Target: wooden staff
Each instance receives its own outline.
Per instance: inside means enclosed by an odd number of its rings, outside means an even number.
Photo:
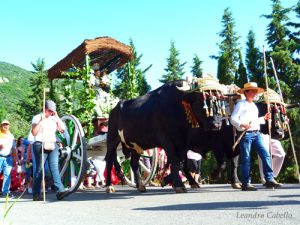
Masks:
[[[268,86],[267,71],[266,58],[264,46],[263,47],[264,66],[264,75],[266,87],[266,96],[267,110],[268,115],[270,112],[270,104],[268,90],[269,89]],[[269,141],[269,151],[270,155],[271,167],[273,169],[272,157],[271,140],[271,119],[268,119],[268,125]]]
[[[294,146],[291,130],[288,122],[287,125],[287,126],[289,134],[291,145],[295,162],[296,166],[297,173],[298,177],[298,181],[300,184],[300,178],[299,167],[297,158]],[[272,57],[270,57],[271,63],[272,63],[272,67],[273,69],[276,82],[278,89],[279,95],[282,103],[284,104],[284,101],[280,85],[279,81],[275,67]]]
[[[42,154],[42,181],[43,197],[43,202],[46,203],[45,184],[45,173],[44,164],[45,166],[44,157],[44,128],[41,129],[43,129],[42,132],[42,150],[41,148]],[[43,112],[42,117],[45,116],[45,106],[46,96],[46,92],[49,92],[50,91],[49,88],[44,88],[43,95]]]
[[[45,203],[46,198],[45,193],[45,174],[44,163],[45,165],[44,158],[44,129],[42,128],[43,129],[42,132],[43,136],[42,134],[42,147],[41,151],[42,155],[42,181],[43,197],[43,202]],[[46,116],[45,115],[45,100],[46,92],[46,88],[44,88],[43,97],[43,112],[42,117]]]

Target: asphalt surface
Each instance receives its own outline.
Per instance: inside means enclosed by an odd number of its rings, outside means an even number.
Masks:
[[[57,201],[54,193],[47,193],[46,202],[33,202],[30,195],[24,195],[12,208],[8,215],[3,223],[3,216],[5,205],[5,199],[0,197],[0,211],[1,219],[0,224],[25,225],[61,225],[65,224],[80,225],[109,224],[130,225],[134,224],[153,225],[170,225],[203,224],[207,225],[212,224],[249,224],[253,225],[260,224],[275,224],[279,225],[288,224],[300,224],[300,184],[285,184],[283,188],[274,190],[270,189],[266,189],[261,185],[256,186],[260,189],[255,192],[245,192],[231,189],[230,185],[225,184],[223,185],[205,185],[196,190],[188,188],[188,193],[182,194],[177,194],[169,187],[147,187],[147,193],[139,193],[134,189],[127,186],[116,186],[116,193],[111,194],[107,194],[103,188],[87,191],[79,191],[69,196],[65,199],[61,201]],[[8,206],[13,202],[10,200]]]

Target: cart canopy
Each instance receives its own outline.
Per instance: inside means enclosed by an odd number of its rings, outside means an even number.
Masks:
[[[57,78],[63,78],[61,73],[65,71],[74,66],[78,67],[82,67],[85,63],[86,55],[89,55],[91,64],[98,63],[100,71],[104,71],[104,70],[108,73],[110,73],[123,65],[133,58],[132,49],[128,46],[112,38],[108,37],[98,37],[93,40],[89,39],[83,40],[85,41],[65,57],[48,70],[48,76],[50,80]]]

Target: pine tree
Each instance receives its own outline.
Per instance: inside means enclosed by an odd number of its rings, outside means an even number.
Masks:
[[[272,5],[272,13],[269,15],[264,15],[262,16],[270,20],[271,20],[267,28],[267,41],[271,49],[269,53],[265,53],[271,56],[275,64],[278,77],[281,82],[281,88],[286,96],[290,96],[287,98],[290,99],[291,87],[295,85],[294,73],[297,69],[296,65],[293,65],[292,54],[290,50],[292,42],[288,39],[289,31],[286,26],[286,24],[289,20],[289,17],[286,15],[290,12],[290,8],[286,9],[281,6],[281,0],[271,0],[273,4]],[[268,74],[273,74],[270,64],[269,66],[270,68]]]
[[[203,74],[203,71],[201,67],[202,62],[199,57],[195,54],[193,60],[193,66],[190,68],[192,68],[191,72],[193,77],[201,78]]]
[[[291,49],[291,51],[293,54],[293,59],[295,63],[300,64],[300,60],[299,56],[300,50],[300,23],[298,22],[300,18],[300,0],[296,5],[293,10],[296,14],[296,18],[298,18],[298,21],[296,22],[289,22],[288,21],[287,26],[292,27],[294,31],[290,33],[289,37],[293,44],[294,44]]]
[[[32,77],[30,81],[30,85],[32,89],[32,95],[28,97],[32,99],[34,104],[36,109],[36,113],[40,112],[42,110],[43,106],[43,98],[44,88],[49,88],[49,81],[47,76],[46,67],[44,59],[39,58],[36,62],[36,64],[32,63],[31,64],[33,67],[35,71],[33,73],[36,75]]]
[[[132,49],[133,53],[133,60],[123,67],[117,70],[116,76],[117,78],[117,82],[112,92],[116,96],[122,99],[131,99],[144,94],[151,90],[151,87],[147,82],[145,77],[145,73],[150,69],[152,65],[148,66],[147,68],[143,70],[139,68],[140,62],[142,55],[138,55],[136,49],[132,40],[130,38],[130,45]]]
[[[279,0],[271,0],[272,2],[272,13],[269,15],[263,15],[263,18],[264,17],[271,20],[271,21],[267,27],[267,32],[266,37],[267,35],[267,41],[270,48],[275,49],[276,46],[282,46],[282,48],[284,43],[285,45],[287,35],[289,32],[287,28],[284,23],[288,21],[289,19],[287,15],[290,11],[290,8],[286,9],[281,6],[281,1]]]
[[[45,63],[44,59],[40,58],[35,62],[37,63],[31,63],[34,69],[32,78],[30,78],[30,87],[32,91],[31,94],[21,101],[19,103],[16,108],[16,112],[23,118],[27,121],[31,121],[33,115],[34,115],[41,111],[43,107],[43,98],[44,88],[48,88],[49,87],[49,83],[46,70],[45,69]]]
[[[259,50],[255,45],[255,35],[253,31],[254,30],[250,30],[247,36],[246,49],[246,56],[245,61],[249,79],[250,81],[257,82],[259,86],[263,86],[264,80],[263,74],[264,72],[262,54]]]
[[[223,40],[218,45],[220,49],[219,56],[210,56],[213,58],[218,60],[218,72],[217,76],[221,83],[228,84],[232,84],[234,81],[235,74],[237,70],[237,66],[239,57],[238,40],[239,38],[234,30],[235,24],[233,17],[232,19],[232,14],[228,8],[226,8],[223,15],[222,19],[223,29],[219,34]],[[220,66],[220,63],[225,64]]]
[[[165,68],[166,74],[162,75],[162,79],[158,80],[161,81],[159,82],[166,83],[170,81],[174,81],[177,80],[182,79],[182,78],[184,74],[184,66],[186,63],[187,62],[181,63],[180,64],[179,56],[179,52],[175,47],[174,41],[171,41],[170,55],[168,59],[167,57],[167,67]]]
[[[243,62],[242,55],[241,51],[239,51],[239,64],[237,72],[236,71],[235,82],[234,82],[237,86],[242,87],[244,86],[242,85],[248,82],[247,71],[246,73],[246,68]]]

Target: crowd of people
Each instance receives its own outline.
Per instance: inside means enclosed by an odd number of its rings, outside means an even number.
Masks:
[[[45,101],[45,107],[42,112],[34,116],[32,120],[32,126],[29,135],[25,138],[22,136],[16,140],[9,130],[10,122],[6,119],[1,122],[0,143],[0,173],[2,173],[2,187],[1,192],[2,196],[14,197],[11,191],[27,192],[32,195],[33,201],[42,201],[41,191],[42,175],[42,167],[45,166],[46,174],[51,174],[52,184],[52,189],[56,191],[56,196],[58,200],[62,200],[67,194],[65,190],[60,177],[58,164],[59,156],[58,147],[56,141],[56,131],[63,132],[66,127],[56,112],[56,104],[51,100]],[[251,183],[250,172],[250,154],[251,148],[257,151],[260,159],[259,161],[262,183],[268,188],[278,188],[283,185],[279,183],[274,179],[279,174],[285,155],[284,151],[279,141],[272,139],[271,145],[272,151],[272,157],[269,152],[268,136],[263,136],[260,132],[260,124],[264,123],[270,119],[270,112],[262,117],[258,118],[258,110],[254,102],[256,95],[264,91],[258,87],[255,82],[248,82],[238,92],[247,98],[240,101],[235,105],[230,121],[237,130],[238,134],[242,136],[239,144],[240,154],[241,177],[242,191],[255,191],[258,189]],[[102,159],[90,158],[88,162],[87,174],[80,188],[87,189],[100,187],[105,185],[104,171],[106,162]],[[187,164],[188,170],[193,178],[198,182],[200,181],[201,162],[202,156],[198,153],[188,150],[187,155]],[[44,161],[42,161],[42,150],[44,154]]]

